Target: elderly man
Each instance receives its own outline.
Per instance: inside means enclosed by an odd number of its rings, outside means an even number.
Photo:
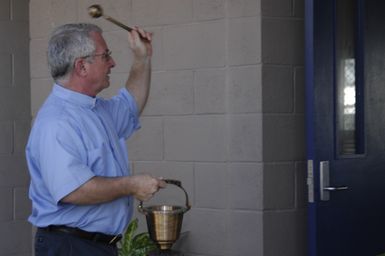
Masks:
[[[32,224],[38,227],[35,242],[35,255],[78,255],[87,256],[117,255],[116,243],[120,238],[132,215],[132,197],[141,200],[148,200],[161,188],[167,184],[161,179],[146,175],[131,175],[130,173],[125,140],[140,127],[139,116],[146,104],[150,85],[152,48],[151,43],[151,34],[137,27],[128,33],[128,43],[134,58],[125,87],[120,90],[118,94],[110,99],[97,98],[98,93],[110,85],[110,72],[115,63],[104,39],[100,28],[91,24],[67,24],[57,28],[52,34],[48,47],[48,62],[51,74],[55,82],[51,93],[39,111],[33,126],[26,149],[26,155],[31,178],[30,193],[33,209],[29,219]]]

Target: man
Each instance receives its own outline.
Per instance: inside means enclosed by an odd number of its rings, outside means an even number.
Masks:
[[[109,74],[115,63],[104,39],[100,28],[91,24],[68,24],[59,27],[53,32],[48,45],[48,62],[51,74],[55,82],[51,93],[39,111],[33,126],[26,149],[26,156],[31,177],[30,196],[32,203],[32,213],[29,219],[32,224],[38,227],[35,242],[35,255],[77,255],[86,256],[117,255],[116,244],[131,218],[133,205],[132,198],[144,201],[150,199],[157,190],[167,185],[163,180],[147,175],[130,175],[129,166],[125,141],[132,133],[140,127],[138,118],[146,103],[150,85],[152,48],[151,43],[151,34],[139,28],[134,28],[128,35],[129,44],[134,58],[125,87],[114,97],[108,100],[97,97],[98,93],[109,86]]]

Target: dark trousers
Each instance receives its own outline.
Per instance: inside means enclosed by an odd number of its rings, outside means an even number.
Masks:
[[[103,243],[95,242],[77,237],[70,234],[55,232],[49,232],[42,230],[38,229],[36,233],[35,240],[35,256],[117,256],[118,254],[117,247],[109,245]]]

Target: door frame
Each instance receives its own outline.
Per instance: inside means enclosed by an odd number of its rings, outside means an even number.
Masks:
[[[308,224],[307,229],[308,233],[307,238],[307,248],[309,256],[317,256],[317,205],[319,201],[319,157],[316,152],[315,147],[316,127],[314,127],[314,115],[315,109],[314,105],[315,97],[315,68],[316,70],[314,41],[315,33],[315,1],[324,1],[322,0],[305,0],[305,88],[305,101],[306,147],[307,169],[308,201]],[[356,38],[357,49],[362,49],[356,53],[356,57],[359,58],[358,63],[359,74],[357,76],[358,91],[362,100],[358,101],[356,106],[357,110],[363,114],[358,116],[360,119],[359,124],[363,124],[358,129],[362,136],[364,136],[364,117],[363,113],[364,103],[364,95],[363,54],[364,45],[362,37],[363,29],[362,23],[364,6],[365,0],[357,0],[358,6],[359,23],[357,24],[358,32],[360,38]],[[337,159],[335,147],[335,135],[333,135],[333,146],[334,151],[332,155]],[[335,81],[335,75],[333,71],[332,85],[334,91]],[[335,53],[333,51],[333,70],[335,69],[334,57]],[[336,122],[334,115],[334,127]],[[333,130],[335,131],[335,126]]]
[[[308,236],[307,234],[308,242],[307,244],[308,248],[308,256],[316,256],[316,221],[316,211],[314,183],[315,182],[314,165],[314,154],[315,156],[314,147],[314,126],[312,118],[314,111],[313,100],[314,94],[314,0],[305,0],[305,103],[306,107],[305,112],[306,134],[307,174],[308,196]]]

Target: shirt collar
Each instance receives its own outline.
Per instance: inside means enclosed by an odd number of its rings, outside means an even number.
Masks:
[[[94,108],[96,103],[97,99],[96,97],[91,97],[87,95],[77,92],[68,89],[56,83],[55,83],[52,91],[54,95],[65,100],[78,105],[81,106],[89,108]]]

